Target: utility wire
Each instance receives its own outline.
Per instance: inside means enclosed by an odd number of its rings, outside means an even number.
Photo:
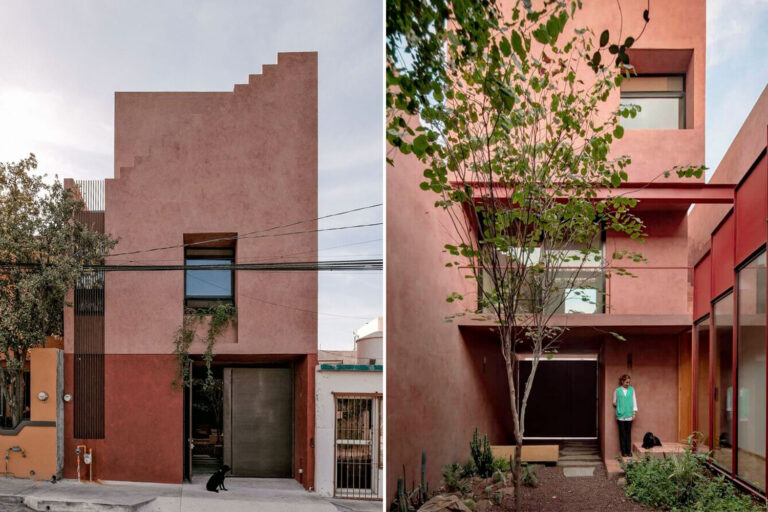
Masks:
[[[100,271],[153,271],[210,270],[259,271],[341,271],[366,271],[383,269],[383,259],[369,259],[364,260],[313,261],[303,262],[284,262],[225,264],[193,265],[114,265],[108,264],[84,265],[85,270]],[[33,263],[21,263],[5,262],[0,264],[0,269],[4,270],[21,269],[35,270],[41,268],[41,264]]]
[[[253,263],[279,259],[315,252],[314,249],[300,251],[282,255],[258,257],[254,255],[250,256],[243,255],[238,258],[241,263]],[[134,259],[112,260],[113,263],[150,262],[174,262],[180,260],[177,256],[176,258],[152,259],[143,259],[138,260]],[[317,252],[352,246],[361,245],[380,241],[384,240],[381,238],[357,242],[349,243],[328,247],[318,248]],[[350,256],[360,256],[363,254],[350,254]]]
[[[212,242],[237,240],[243,238],[262,238],[267,236],[253,236],[255,235],[301,224],[343,215],[355,212],[382,206],[383,202],[363,207],[348,210],[313,218],[271,227],[242,234],[230,237],[225,237],[196,242],[185,244],[179,244],[168,246],[112,254],[111,256],[119,256],[137,254],[198,245],[203,244],[208,244]],[[384,223],[374,223],[372,224],[364,224],[353,226],[347,226],[295,232],[270,235],[268,236],[283,236],[297,234],[346,229],[380,225]]]
[[[237,297],[242,297],[259,302],[275,306],[303,312],[321,315],[352,319],[366,320],[370,320],[370,317],[365,317],[346,315],[316,311],[277,303],[254,297],[239,292]],[[189,274],[192,278],[225,291],[229,291],[229,289],[196,276]]]

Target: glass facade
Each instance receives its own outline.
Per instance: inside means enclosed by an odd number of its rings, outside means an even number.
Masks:
[[[709,359],[710,333],[709,318],[708,316],[695,325],[695,334],[697,338],[698,346],[698,355],[696,375],[696,420],[695,431],[701,434],[697,439],[698,443],[703,447],[707,447],[711,446],[711,442],[709,432],[710,427],[709,422]]]
[[[764,251],[738,272],[738,363],[737,442],[738,446],[737,459],[737,476],[760,489],[765,489],[766,421],[766,255]]]
[[[714,461],[724,469],[730,471],[732,463],[732,443],[733,387],[732,383],[733,369],[733,359],[732,354],[733,336],[734,302],[732,293],[729,293],[714,304],[714,345],[710,351],[714,366],[714,396],[712,445]]]

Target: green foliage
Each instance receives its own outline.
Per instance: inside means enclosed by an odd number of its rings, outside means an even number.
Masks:
[[[492,465],[494,471],[500,471],[504,473],[511,471],[510,461],[504,458],[494,458]]]
[[[110,236],[96,231],[84,219],[85,205],[75,190],[66,189],[57,177],[50,185],[43,181],[43,177],[34,173],[37,168],[36,157],[32,155],[17,162],[0,163],[0,262],[4,263],[0,279],[0,351],[5,357],[8,369],[22,369],[28,349],[43,345],[48,335],[63,335],[63,310],[67,305],[65,297],[79,279],[86,279],[90,284],[98,285],[99,276],[88,270],[85,266],[101,264],[107,252],[117,244]],[[20,418],[21,405],[15,398],[17,384],[23,386],[23,380],[9,380],[3,377],[0,389],[10,408],[16,424]]]
[[[470,477],[477,476],[477,467],[473,459],[469,459],[468,461],[461,466],[461,477],[466,478]]]
[[[684,453],[666,458],[655,458],[647,457],[636,461],[632,460],[622,464],[626,474],[627,485],[624,490],[627,497],[644,504],[657,507],[663,510],[673,510],[682,512],[707,511],[754,512],[762,509],[747,495],[738,491],[735,486],[729,483],[721,476],[714,476],[706,466],[707,454],[692,453],[690,444]]]
[[[477,428],[474,431],[473,438],[470,443],[471,456],[477,470],[477,475],[484,479],[492,476],[494,469],[494,460],[491,450],[491,446],[489,441],[487,435],[483,435],[480,439]]]
[[[198,327],[207,320],[208,326],[204,340],[206,349],[202,356],[207,371],[206,378],[202,380],[203,390],[212,389],[216,383],[213,375],[212,364],[214,357],[214,349],[217,337],[228,327],[236,321],[237,312],[234,305],[219,302],[209,308],[193,309],[186,309],[182,324],[176,332],[173,340],[174,348],[173,352],[177,365],[177,374],[173,384],[177,387],[182,386],[190,386],[194,383],[190,370],[190,365],[192,358],[189,353],[189,348],[195,339]]]
[[[442,467],[442,484],[448,492],[460,491],[463,494],[469,493],[470,489],[469,484],[462,480],[462,468],[458,463],[454,463]]]
[[[521,463],[522,471],[522,477],[521,475],[523,485],[530,487],[538,487],[539,481],[535,467],[536,466],[525,463]]]

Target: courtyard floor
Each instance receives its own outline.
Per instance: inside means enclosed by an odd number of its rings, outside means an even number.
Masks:
[[[593,476],[583,477],[566,477],[562,466],[538,467],[539,486],[535,488],[523,487],[523,510],[530,512],[553,512],[568,511],[591,512],[625,511],[630,512],[651,511],[656,509],[643,506],[626,498],[615,477],[609,477],[603,465],[596,465]],[[504,502],[507,510],[513,510],[510,496],[510,502]]]

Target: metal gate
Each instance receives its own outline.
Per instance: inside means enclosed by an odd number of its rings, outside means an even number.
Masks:
[[[293,374],[291,368],[269,367],[254,368],[225,368],[223,385],[224,415],[224,463],[232,467],[232,476],[290,478],[293,472]]]
[[[334,496],[341,498],[368,499],[381,499],[380,488],[381,473],[383,469],[382,404],[382,393],[333,393],[336,404],[334,456],[335,463],[334,482]]]

